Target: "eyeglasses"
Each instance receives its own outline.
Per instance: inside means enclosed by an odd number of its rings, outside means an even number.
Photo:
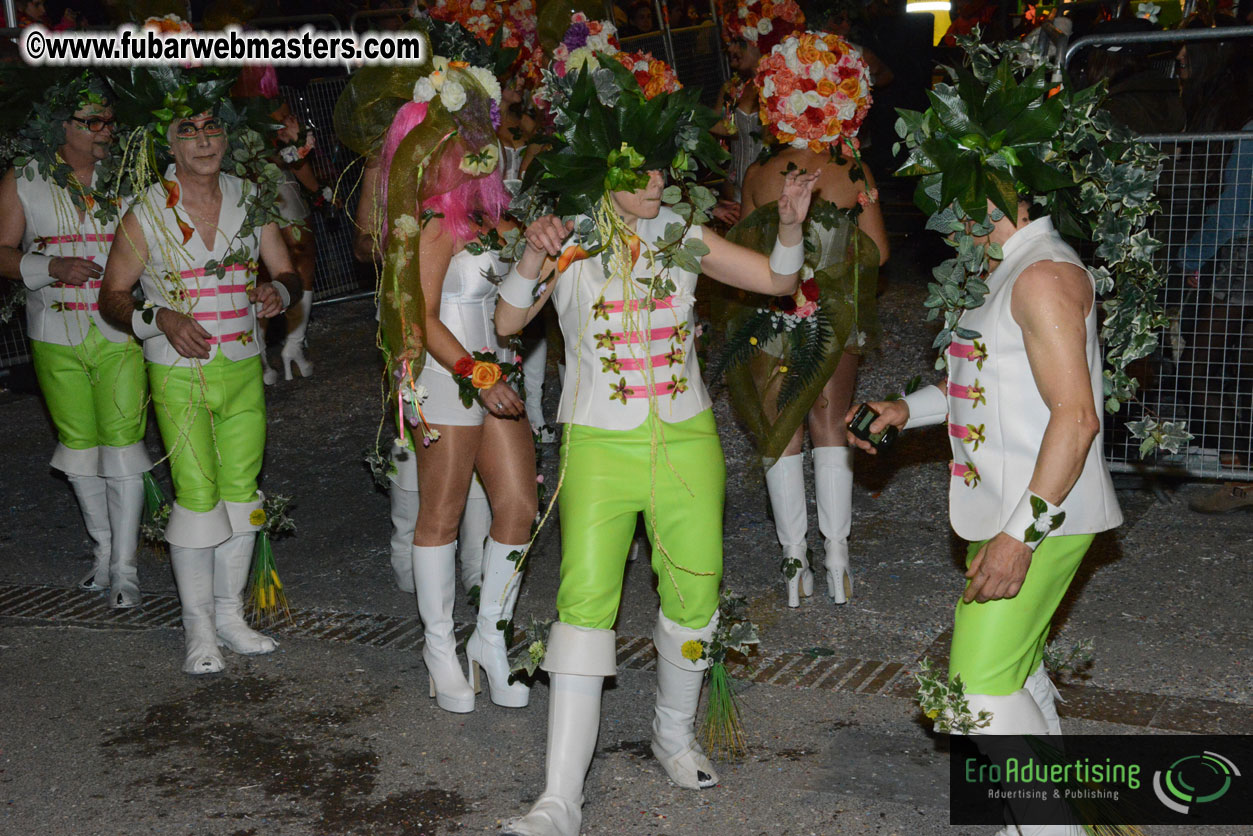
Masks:
[[[71,120],[79,123],[85,126],[88,131],[92,133],[99,133],[107,129],[112,129],[115,124],[115,120],[111,118],[91,117],[83,118],[75,116],[70,116]]]
[[[175,129],[175,136],[180,139],[189,140],[196,138],[199,133],[207,137],[215,137],[224,134],[224,125],[221,120],[214,118],[207,118],[198,126],[192,121],[181,121]]]

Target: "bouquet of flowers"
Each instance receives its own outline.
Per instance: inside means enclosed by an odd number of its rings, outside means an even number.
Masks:
[[[784,39],[805,30],[805,17],[801,6],[794,0],[765,0],[746,2],[740,0],[735,3],[735,8],[724,16],[724,36],[729,40],[741,40],[758,47],[764,55]]]
[[[782,143],[822,152],[845,137],[854,138],[871,106],[870,74],[858,51],[837,35],[807,32],[798,37],[786,40],[761,60],[756,77],[761,104],[760,117]]]
[[[295,522],[286,514],[292,499],[278,495],[263,498],[262,506],[251,513],[250,522],[261,527],[256,536],[254,557],[246,600],[247,615],[254,625],[273,624],[282,617],[289,620],[291,616],[283,586],[278,575],[271,540],[296,531]]]
[[[553,103],[569,94],[560,80],[591,63],[592,67],[598,66],[593,58],[597,54],[615,55],[620,52],[616,27],[608,21],[590,20],[586,14],[578,12],[572,16],[570,25],[562,39],[554,48],[551,61],[548,67],[542,71],[542,79],[533,96],[534,103],[541,111],[550,112]]]
[[[618,52],[612,56],[623,65],[634,76],[646,98],[651,100],[660,93],[675,92],[683,88],[675,72],[666,62],[656,58],[648,52]]]
[[[727,653],[733,651],[747,656],[753,646],[759,643],[757,628],[747,617],[747,600],[725,589],[720,596],[718,626],[708,644],[695,640],[684,645],[682,651],[687,658],[706,658],[710,663],[707,673],[709,681],[709,693],[707,711],[700,732],[702,745],[712,755],[730,759],[743,756],[747,752],[737,700],[731,686],[726,664]]]
[[[500,4],[491,0],[435,0],[427,9],[430,18],[451,23],[459,23],[485,43],[491,43],[504,19]]]
[[[521,356],[515,356],[513,363],[501,363],[496,354],[485,348],[480,351],[475,351],[454,363],[453,376],[458,385],[461,402],[468,408],[477,400],[480,391],[491,388],[502,378],[518,392],[520,396],[524,396],[524,388]]]

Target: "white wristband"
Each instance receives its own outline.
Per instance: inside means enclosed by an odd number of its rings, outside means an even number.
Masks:
[[[21,258],[19,268],[20,274],[24,285],[31,291],[36,291],[53,284],[56,280],[50,273],[50,267],[53,257],[38,253],[26,253]]]
[[[1012,513],[1002,532],[1022,542],[1034,551],[1047,536],[1063,524],[1067,512],[1027,489]]]
[[[530,308],[535,303],[534,291],[538,277],[529,279],[521,275],[515,262],[509,272],[499,285],[499,298],[514,307],[524,309]]]
[[[804,264],[804,242],[789,246],[782,244],[777,238],[769,260],[769,266],[772,272],[778,275],[790,275],[798,273]]]
[[[938,386],[933,385],[920,388],[914,392],[906,395],[902,399],[909,408],[909,417],[905,425],[905,429],[935,425],[944,422],[948,414],[948,405],[947,394]]]
[[[280,296],[282,307],[284,311],[291,306],[291,294],[284,283],[277,281],[273,281],[272,283]]]
[[[131,328],[136,338],[141,341],[162,335],[162,332],[156,323],[156,317],[159,307],[151,306],[135,310],[131,319]]]

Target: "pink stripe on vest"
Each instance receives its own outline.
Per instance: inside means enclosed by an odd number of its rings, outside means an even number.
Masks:
[[[76,285],[63,282],[54,282],[52,287],[60,289],[86,289],[97,290],[102,287],[103,282],[100,278],[95,280],[89,280],[81,285]]]
[[[649,342],[669,339],[678,333],[678,329],[674,327],[666,327],[664,328],[657,328],[648,332],[647,338]],[[612,332],[613,343],[638,343],[643,341],[643,335],[639,332],[632,332],[629,337],[623,332]]]
[[[972,468],[967,465],[951,461],[949,465],[950,473],[953,477],[964,478],[966,474],[975,472]]]
[[[609,313],[621,313],[627,306],[623,300],[603,303],[603,310]],[[660,310],[673,309],[675,306],[673,296],[669,296],[656,300],[655,309]],[[633,312],[637,312],[642,308],[647,309],[647,301],[633,300],[629,306],[629,310]]]
[[[639,371],[645,369],[645,361],[638,358],[629,358],[620,361],[622,371],[623,370]],[[650,359],[650,365],[654,368],[665,366],[668,364],[668,355],[663,354],[661,355],[653,355]]]
[[[83,311],[85,310],[96,311],[100,308],[97,303],[76,302],[61,302],[63,309],[68,310]]]
[[[245,332],[237,332],[233,333],[216,336],[211,336],[205,341],[211,345],[224,343],[238,340]]]
[[[216,296],[220,293],[222,294],[241,293],[246,292],[246,285],[240,284],[234,285],[222,285],[217,287],[199,288],[190,288],[182,292],[187,298],[200,298]]]
[[[967,439],[970,435],[970,430],[968,426],[949,423],[948,426],[948,431],[951,436],[963,440]]]
[[[956,384],[950,382],[948,385],[948,394],[953,397],[963,399],[978,400],[980,394],[974,391],[971,386]]]
[[[191,270],[183,271],[179,273],[180,278],[188,278],[203,277],[207,274],[204,267]],[[237,264],[224,267],[225,272],[230,272],[243,271],[248,269],[247,265]],[[216,275],[216,272],[208,274],[209,275]]]
[[[625,394],[627,398],[647,398],[649,395],[649,386],[630,386],[626,387]],[[656,386],[656,394],[661,395],[669,394],[674,390],[675,386],[673,382],[667,381]]]
[[[246,316],[249,312],[249,308],[244,308],[224,311],[196,312],[193,313],[193,318],[198,321],[212,321],[230,319]]]

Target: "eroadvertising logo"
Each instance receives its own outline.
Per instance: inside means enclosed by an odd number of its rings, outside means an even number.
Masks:
[[[950,737],[950,823],[961,824],[1077,825],[1116,827],[1126,825],[1253,825],[1253,792],[1240,785],[1253,760],[1253,735],[1116,735],[1065,736],[957,735]]]
[[[1199,755],[1190,755],[1179,758],[1165,770],[1156,770],[1153,779],[1153,787],[1158,800],[1168,808],[1182,814],[1189,814],[1193,806],[1214,802],[1223,797],[1232,787],[1234,778],[1242,777],[1238,768],[1231,760],[1214,752],[1206,751]]]

